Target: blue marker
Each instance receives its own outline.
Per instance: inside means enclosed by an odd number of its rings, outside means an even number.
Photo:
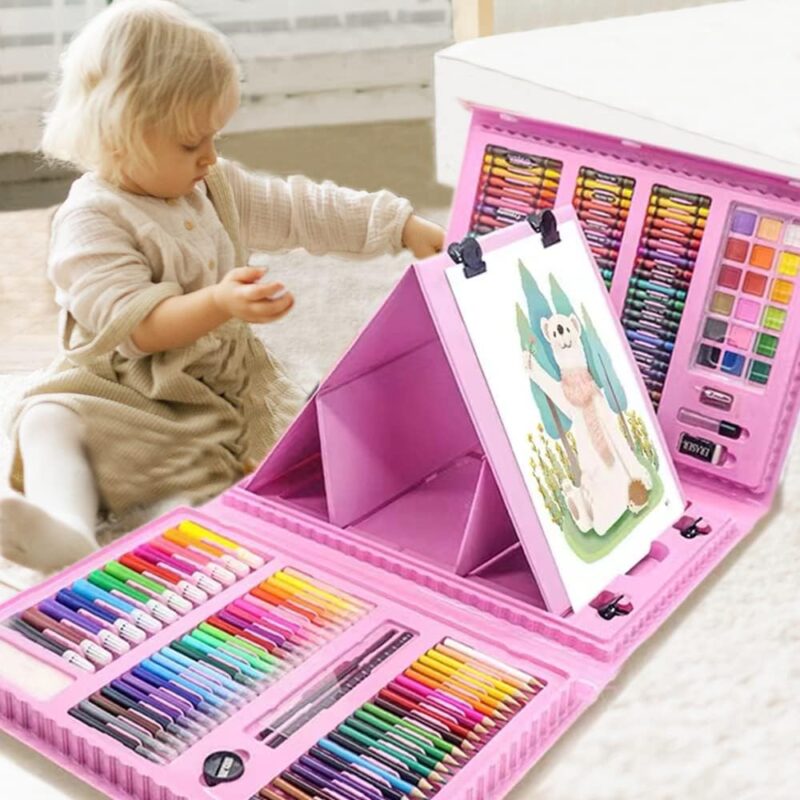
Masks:
[[[158,632],[163,628],[162,624],[157,620],[126,601],[92,584],[83,578],[73,584],[71,588],[74,593],[82,597],[85,601],[110,606],[119,611],[122,615],[127,616],[136,628],[151,634]],[[142,641],[147,637],[143,636],[136,642]]]

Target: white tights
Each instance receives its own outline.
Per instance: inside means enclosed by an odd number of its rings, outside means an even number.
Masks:
[[[24,467],[25,495],[12,494],[0,497],[0,551],[7,558],[30,567],[50,572],[63,567],[82,557],[96,548],[95,529],[99,500],[98,490],[86,449],[84,423],[78,414],[63,406],[52,403],[40,403],[26,411],[20,423],[19,441]]]

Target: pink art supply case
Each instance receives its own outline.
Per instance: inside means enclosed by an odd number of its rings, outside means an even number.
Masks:
[[[239,542],[265,562],[94,673],[85,672],[0,625],[0,712],[5,730],[113,798],[247,800],[431,646],[449,636],[541,679],[545,686],[440,789],[436,797],[482,800],[504,796],[617,674],[627,658],[755,525],[772,501],[797,412],[798,314],[790,318],[777,349],[775,379],[754,387],[694,363],[720,262],[719,253],[732,202],[792,219],[798,192],[780,179],[658,150],[629,150],[593,135],[482,111],[476,114],[452,219],[451,239],[459,240],[471,226],[476,184],[487,144],[498,142],[544,154],[563,163],[555,209],[557,219],[573,218],[569,207],[580,166],[632,175],[645,194],[658,180],[713,199],[658,413],[686,500],[685,518],[661,534],[642,561],[616,578],[592,604],[573,614],[565,604],[495,409],[443,272],[453,263],[446,254],[411,267],[255,473],[201,509],[179,508],[2,605],[3,621],[188,519]],[[298,570],[364,603],[364,614],[169,763],[156,764],[67,715],[69,709],[285,567]],[[257,737],[263,723],[388,624],[413,632],[413,638],[353,690],[276,749],[266,748]],[[734,459],[716,468],[675,452],[682,428],[675,416],[679,406],[709,412],[697,395],[706,386],[734,399],[729,418],[748,430],[748,437],[728,444]],[[648,204],[634,193],[611,289],[611,301],[620,309],[626,296],[626,252],[635,250]],[[202,780],[203,762],[214,751],[231,751],[244,761],[240,779],[210,787]],[[531,233],[524,225],[493,234],[487,248]]]

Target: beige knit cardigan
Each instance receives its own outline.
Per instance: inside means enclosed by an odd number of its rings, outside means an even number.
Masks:
[[[136,358],[122,354],[133,330],[157,304],[175,293],[175,286],[154,283],[131,299],[102,329],[90,333],[67,312],[61,312],[61,355],[23,395],[10,420],[15,452],[10,479],[13,487],[24,492],[24,468],[18,444],[17,430],[22,414],[36,403],[53,402],[78,412],[87,424],[87,449],[105,509],[117,512],[178,494],[190,501],[202,501],[223,491],[261,460],[299,408],[303,400],[300,391],[243,322],[233,319],[186,347]],[[236,250],[236,264],[245,264],[247,259],[240,240],[238,211],[224,170],[214,168],[206,180],[209,197]]]

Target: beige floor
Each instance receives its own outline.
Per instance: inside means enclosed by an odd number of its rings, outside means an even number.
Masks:
[[[445,207],[450,203],[451,191],[434,183],[433,130],[428,122],[419,121],[303,129],[234,135],[222,141],[221,149],[224,154],[252,168],[284,175],[302,173],[317,180],[328,179],[341,184],[369,190],[386,188],[410,198],[419,211]],[[26,372],[45,365],[56,350],[56,307],[52,299],[52,289],[44,275],[46,255],[47,227],[43,222],[32,228],[24,215],[17,211],[0,213],[0,374]],[[69,184],[68,179],[51,180],[19,180],[0,184],[0,209],[50,206],[62,201]],[[29,178],[34,176],[33,168],[16,160],[14,177]]]

